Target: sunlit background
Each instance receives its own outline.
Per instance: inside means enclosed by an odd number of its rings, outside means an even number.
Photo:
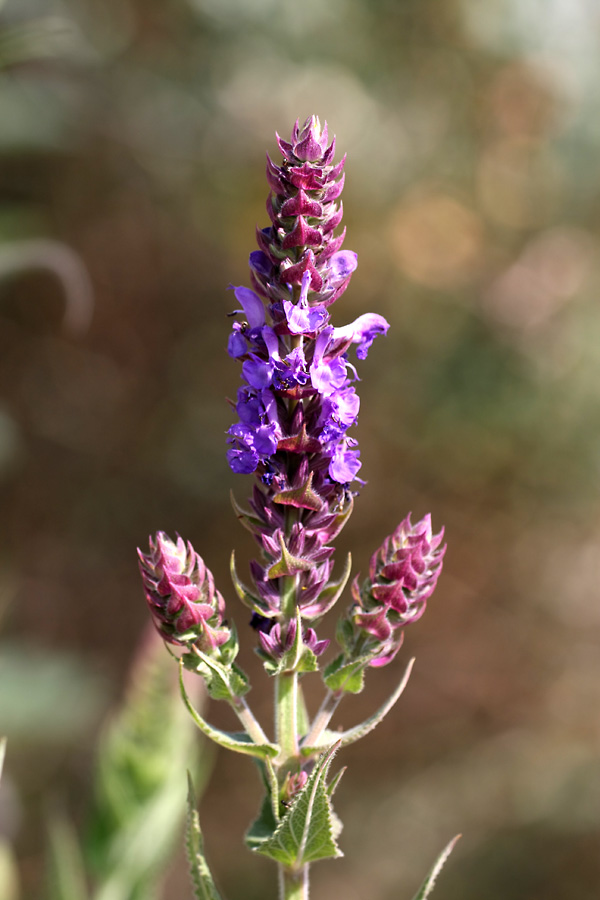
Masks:
[[[350,288],[333,310],[340,326],[366,310],[383,314],[393,326],[362,365],[360,439],[366,484],[339,544],[364,572],[371,552],[409,510],[448,529],[445,571],[425,617],[405,634],[404,661],[416,654],[414,678],[395,711],[376,733],[343,754],[349,769],[336,796],[345,858],[314,867],[313,898],[408,900],[445,841],[459,831],[464,835],[435,892],[440,900],[592,900],[600,895],[600,264],[600,3],[592,0],[6,0],[0,3],[0,459],[2,538],[0,549],[0,730],[10,737],[1,827],[18,848],[25,899],[42,896],[45,815],[50,804],[63,804],[76,822],[84,815],[94,744],[104,716],[117,697],[147,619],[134,551],[158,528],[190,538],[213,571],[245,642],[240,662],[254,675],[253,704],[268,726],[270,690],[227,577],[230,549],[248,559],[254,548],[229,507],[230,486],[242,500],[251,482],[228,471],[223,446],[240,373],[225,352],[232,298],[227,285],[246,283],[255,225],[266,226],[264,152],[275,153],[274,131],[287,136],[296,117],[319,114],[348,154],[345,204],[346,248],[358,251],[359,265]],[[201,808],[209,856],[226,896],[257,900],[276,893],[269,865],[240,847],[260,796],[252,763],[220,754]],[[382,700],[402,674],[402,658],[369,677],[369,690],[340,709],[339,722],[351,726]],[[164,891],[165,900],[190,896],[181,858]],[[220,709],[207,716],[232,725]]]

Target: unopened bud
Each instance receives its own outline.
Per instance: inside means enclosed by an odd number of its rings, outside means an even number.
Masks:
[[[148,604],[158,631],[167,642],[180,645],[195,644],[201,651],[211,654],[231,638],[231,631],[223,622],[225,603],[220,593],[215,589],[213,576],[195,550],[179,536],[175,544],[164,532],[158,532],[155,538],[150,538],[150,553],[144,554],[138,549],[140,568]]]

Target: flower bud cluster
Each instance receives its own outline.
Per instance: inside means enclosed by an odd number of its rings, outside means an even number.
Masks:
[[[371,656],[370,666],[383,666],[392,660],[401,645],[404,626],[419,619],[425,610],[427,600],[434,591],[442,566],[446,545],[441,546],[444,531],[433,536],[429,514],[413,526],[409,514],[373,555],[371,559],[368,578],[360,585],[357,576],[352,585],[353,605],[337,631],[347,655],[356,655],[356,647],[360,646],[360,653]]]
[[[267,157],[267,177],[271,190],[267,205],[271,225],[257,234],[259,249],[250,255],[252,289],[243,286],[233,289],[244,319],[235,321],[228,345],[228,354],[242,363],[242,382],[235,405],[239,421],[229,429],[228,461],[234,473],[256,473],[258,481],[251,501],[252,513],[238,512],[261,546],[262,561],[251,566],[254,583],[252,609],[267,618],[280,617],[282,578],[294,577],[296,584],[296,603],[305,618],[318,618],[337,599],[330,587],[333,548],[328,544],[344,525],[353,507],[349,485],[355,481],[361,464],[356,440],[347,433],[357,420],[360,402],[354,386],[356,371],[348,357],[348,349],[355,344],[357,358],[364,359],[375,337],[386,333],[389,325],[381,315],[365,314],[347,326],[333,327],[328,308],[344,291],[356,266],[356,253],[340,250],[346,233],[334,235],[342,217],[343,160],[334,166],[335,139],[328,146],[327,127],[311,116],[301,128],[296,122],[289,142],[277,138],[284,161],[279,166]]]
[[[256,614],[252,618],[251,624],[258,632],[261,653],[266,659],[278,662],[288,653],[292,650],[296,638],[297,628],[297,623],[294,618],[285,623],[276,622],[272,619],[264,618]],[[314,629],[310,627],[302,630],[302,646],[309,649],[317,658],[327,649],[330,643],[329,639],[319,640]]]
[[[146,599],[156,627],[161,635],[167,642],[178,645],[193,645],[208,655],[219,655],[219,650],[232,639],[232,632],[223,620],[225,605],[223,598],[214,585],[213,576],[192,546],[179,537],[175,543],[163,532],[158,532],[155,538],[150,538],[150,552],[146,555],[138,549],[139,565],[145,589]]]

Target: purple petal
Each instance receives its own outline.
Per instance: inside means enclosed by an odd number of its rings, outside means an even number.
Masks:
[[[279,437],[277,429],[275,425],[263,425],[258,428],[254,437],[254,447],[261,456],[272,456],[276,451]]]
[[[229,449],[227,452],[227,457],[230,467],[235,474],[250,474],[256,470],[258,463],[258,454],[253,450],[247,450]]]
[[[243,376],[249,385],[259,390],[268,387],[272,380],[273,368],[273,363],[270,361],[265,361],[254,355],[250,359],[245,361],[242,366],[242,372]]]
[[[248,351],[248,344],[246,339],[239,329],[239,325],[238,323],[234,323],[234,331],[230,334],[227,347],[228,353],[232,358],[237,358],[245,355]],[[238,328],[236,329],[236,324]]]
[[[356,442],[347,439],[339,444],[335,449],[329,467],[329,474],[332,479],[341,484],[346,484],[352,481],[361,467],[361,463],[359,459],[360,451],[351,448],[350,444],[355,444]]]
[[[385,335],[390,326],[386,319],[378,314],[370,313],[366,313],[359,317],[352,323],[346,326],[334,329],[333,340],[340,341],[350,341],[359,345],[356,352],[359,359],[363,359],[367,357],[368,350],[376,337],[381,334]]]
[[[329,262],[328,269],[328,284],[333,287],[338,283],[343,281],[351,275],[357,267],[357,254],[352,251],[340,251],[333,254]]]
[[[258,427],[261,423],[261,418],[264,413],[264,407],[259,397],[247,388],[240,388],[238,391],[238,400],[236,404],[236,410],[242,423],[249,426]]]
[[[243,286],[234,287],[234,294],[237,300],[241,303],[250,328],[256,328],[265,325],[266,318],[264,305],[261,299],[255,292],[248,288]]]
[[[249,264],[252,269],[259,274],[266,277],[270,275],[273,267],[271,262],[267,255],[261,250],[250,252],[249,260]]]
[[[321,394],[326,397],[332,394],[346,385],[346,364],[341,358],[337,358],[327,361],[322,360],[315,365],[314,361],[310,368],[312,386]]]
[[[300,306],[299,304],[294,304],[287,300],[283,300],[283,305],[289,331],[293,334],[305,334],[317,332],[321,326],[326,323],[329,317],[327,311],[323,306],[309,307]]]

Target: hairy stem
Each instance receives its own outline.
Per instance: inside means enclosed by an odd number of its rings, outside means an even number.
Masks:
[[[335,692],[330,690],[326,695],[314,719],[309,732],[303,740],[303,746],[308,747],[314,746],[329,723],[343,696],[343,691]]]
[[[298,721],[298,696],[299,692],[298,675],[296,671],[281,673],[275,677],[275,697],[276,739],[281,747],[281,754],[275,764],[278,771],[299,757]],[[298,872],[280,864],[279,869],[279,900],[308,900],[309,892],[309,865],[305,864]]]
[[[297,758],[299,753],[297,726],[298,706],[298,676],[296,672],[285,672],[275,676],[275,704],[276,726],[276,740],[281,748],[281,757],[280,764],[292,758]]]
[[[299,871],[292,870],[282,865],[279,865],[279,896],[280,900],[308,900],[309,896],[309,865],[305,864]]]
[[[264,744],[270,742],[259,723],[243,698],[235,696],[231,698],[230,702],[240,721],[251,739],[257,744]]]

